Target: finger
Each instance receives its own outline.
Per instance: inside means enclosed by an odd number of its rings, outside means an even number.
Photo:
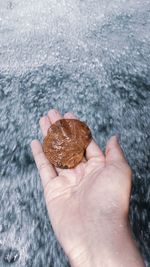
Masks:
[[[99,160],[103,162],[105,161],[105,157],[103,153],[99,147],[93,139],[92,140],[88,146],[86,150],[86,159],[89,160],[94,158],[98,158],[101,159]]]
[[[64,118],[67,119],[78,119],[79,120],[73,113],[69,112],[68,112],[64,114]],[[81,162],[86,162],[86,158],[84,156]]]
[[[31,143],[31,147],[35,162],[39,172],[44,189],[51,179],[57,176],[57,174],[54,169],[52,165],[53,164],[50,164],[44,153],[41,145],[39,141],[37,140],[33,140]]]
[[[79,118],[77,118],[72,112],[68,112],[64,114],[64,118],[67,119],[78,119],[79,120]]]
[[[41,117],[39,122],[40,126],[43,136],[44,137],[46,137],[47,133],[48,130],[51,124],[48,116],[44,116],[42,117]]]
[[[62,119],[63,118],[59,112],[55,109],[51,109],[50,111],[49,109],[48,116],[51,124],[55,123],[56,121]]]
[[[106,150],[105,152],[106,156],[106,160],[107,162],[122,161],[126,161],[124,154],[120,146],[120,144],[119,144],[116,136],[112,136],[108,141],[106,146]]]

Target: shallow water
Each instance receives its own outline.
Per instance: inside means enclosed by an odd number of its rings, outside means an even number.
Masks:
[[[86,121],[91,128],[94,136],[103,150],[107,140],[113,133],[119,134],[122,147],[133,170],[133,187],[131,200],[130,219],[135,237],[144,256],[146,264],[150,267],[150,241],[149,237],[150,229],[150,215],[148,211],[150,207],[150,169],[148,164],[150,160],[149,116],[150,112],[150,33],[149,29],[150,21],[150,8],[149,1],[125,0],[99,0],[76,1],[54,0],[17,0],[12,1],[0,0],[0,110],[1,114],[0,135],[1,140],[0,144],[1,170],[0,190],[0,266],[5,267],[10,264],[15,267],[68,266],[67,260],[62,250],[56,240],[47,216],[41,183],[36,169],[33,160],[29,145],[33,138],[42,139],[38,123],[40,116],[47,113],[50,108],[57,107],[63,114],[67,111],[72,111],[82,119]]]

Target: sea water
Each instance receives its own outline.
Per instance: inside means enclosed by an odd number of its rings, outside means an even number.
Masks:
[[[107,140],[112,134],[118,134],[127,159],[133,170],[133,185],[130,209],[130,220],[134,234],[147,265],[150,266],[150,241],[149,237],[150,229],[150,215],[148,211],[150,207],[150,140],[149,135],[150,117],[150,0],[141,1],[135,0],[27,0],[0,0],[0,115],[1,119],[0,126],[0,266],[5,267],[10,265],[16,267],[56,267],[69,266],[65,254],[56,239],[47,215],[41,183],[34,162],[30,148],[31,139],[38,138],[43,141],[39,127],[39,120],[41,116],[46,114],[50,108],[57,108],[63,115],[66,111],[71,111],[90,126],[94,138],[104,151]]]

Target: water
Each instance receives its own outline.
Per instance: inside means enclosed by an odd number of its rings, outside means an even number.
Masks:
[[[0,187],[0,266],[4,267],[10,264],[15,267],[68,266],[67,260],[55,237],[48,219],[40,180],[35,167],[29,145],[33,138],[42,139],[38,123],[40,116],[47,113],[50,108],[57,107],[63,114],[67,111],[72,111],[82,119],[86,121],[91,128],[94,136],[103,149],[109,136],[115,133],[120,134],[120,142],[125,152],[127,158],[134,172],[130,214],[130,219],[134,233],[147,265],[150,266],[150,255],[149,251],[150,243],[149,235],[150,231],[150,215],[148,211],[150,207],[150,172],[148,163],[150,158],[149,118],[150,110],[150,33],[149,29],[150,21],[150,6],[149,1],[127,0],[90,0],[84,1],[62,0],[58,1],[54,0],[16,0],[12,1],[0,0],[0,110],[1,114],[0,135],[0,151],[1,160],[0,172],[1,176]],[[13,263],[6,263],[5,258],[16,259]]]

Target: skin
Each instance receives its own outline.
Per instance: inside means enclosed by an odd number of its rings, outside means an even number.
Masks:
[[[141,256],[132,237],[130,226],[128,220],[129,203],[131,187],[132,173],[131,169],[117,140],[116,136],[111,136],[106,145],[105,155],[93,139],[87,147],[85,157],[79,165],[72,169],[59,169],[50,164],[43,153],[42,146],[38,140],[33,140],[31,146],[34,158],[43,184],[45,200],[50,220],[55,233],[60,243],[68,257],[72,267],[77,267],[81,266],[88,267],[92,266],[109,267],[141,267],[145,266]],[[42,117],[39,123],[44,138],[48,129],[52,123],[62,118],[61,114],[56,110],[50,110],[47,116]],[[63,118],[77,118],[71,113],[66,113]]]

